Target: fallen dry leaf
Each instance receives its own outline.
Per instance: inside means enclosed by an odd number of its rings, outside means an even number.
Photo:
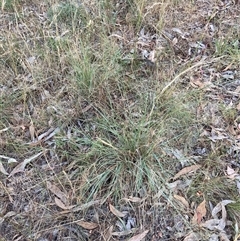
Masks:
[[[81,220],[76,222],[77,224],[85,229],[90,230],[94,229],[98,227],[98,224],[96,223],[83,221]]]
[[[182,181],[180,180],[176,180],[178,181],[175,181],[171,183],[167,183],[168,188],[172,191],[174,192],[179,189],[179,188],[182,183]]]
[[[230,241],[230,240],[227,235],[223,230],[221,233],[220,231],[220,240],[223,241]]]
[[[134,236],[127,241],[140,241],[146,236],[149,231],[150,230],[147,230],[142,233],[135,236]]]
[[[104,240],[107,241],[109,241],[112,237],[113,226],[110,226],[110,229],[109,227],[105,233],[104,231],[103,237],[104,235]]]
[[[60,128],[56,128],[55,130],[54,128],[54,131],[48,135],[45,139],[45,141],[49,140],[50,139],[55,135],[60,132]]]
[[[18,161],[16,159],[2,155],[0,155],[0,158],[5,159],[9,162],[7,163],[15,163]]]
[[[177,44],[178,43],[178,39],[176,37],[172,40],[172,44],[173,46]]]
[[[55,197],[55,202],[57,206],[65,210],[68,210],[73,208],[74,207],[76,206],[74,205],[70,206],[66,206],[59,198]]]
[[[220,219],[211,219],[209,220],[208,220],[201,224],[201,227],[204,227],[210,230],[215,230],[218,225],[219,225],[220,221]]]
[[[138,197],[134,197],[130,196],[129,198],[123,198],[124,201],[129,201],[134,203],[141,202],[144,200]]]
[[[199,239],[199,235],[193,232],[192,232],[186,236],[183,241],[198,241]]]
[[[211,236],[209,237],[209,241],[219,241],[219,235],[218,235],[215,233],[211,234]]]
[[[31,137],[31,141],[34,142],[35,140],[35,128],[32,122],[31,125],[29,127],[29,132]]]
[[[55,129],[54,128],[50,128],[49,130],[39,136],[38,135],[38,139],[37,137],[38,141],[42,140],[42,139],[52,133]]]
[[[128,235],[135,232],[137,229],[135,228],[130,229],[132,230],[126,230],[118,232],[112,232],[112,236],[118,236],[119,237]]]
[[[38,157],[44,153],[42,152],[39,153],[31,157],[26,159],[21,163],[16,166],[12,171],[9,176],[10,177],[17,173],[25,171],[24,170],[26,165]]]
[[[173,197],[177,200],[181,202],[186,208],[189,208],[189,204],[187,200],[183,197],[179,195],[174,194]]]
[[[220,202],[213,208],[212,212],[212,216],[215,220],[216,219],[218,218],[217,214],[225,208],[225,206],[231,203],[233,203],[236,201],[228,200],[224,200]]]
[[[226,170],[227,174],[227,177],[231,179],[235,179],[236,176],[238,176],[238,173],[233,169],[228,166],[227,167],[227,172]]]
[[[218,230],[223,231],[228,223],[227,216],[227,212],[225,206],[229,204],[235,202],[231,200],[223,200],[214,207],[212,211],[212,215],[214,219],[207,220],[207,221],[201,224],[201,226],[206,228],[210,230]],[[222,217],[219,219],[217,214],[221,211],[222,213]]]
[[[240,86],[237,86],[237,87],[234,92],[239,93],[240,93]],[[239,104],[240,104],[240,103],[239,102]]]
[[[192,220],[193,224],[200,224],[202,220],[203,217],[206,216],[206,202],[204,199],[204,201],[200,203],[198,207],[196,209]]]
[[[227,139],[227,136],[221,134],[217,135],[214,135],[213,133],[212,137],[207,137],[215,143],[216,143],[216,141],[220,140]]]
[[[47,188],[55,195],[59,198],[60,198],[63,203],[67,205],[68,201],[67,199],[67,195],[63,192],[56,186],[52,184],[48,181],[47,182]]]
[[[90,202],[83,204],[79,206],[77,206],[70,211],[72,212],[77,212],[82,211],[89,208],[94,205],[99,205],[103,202],[100,198],[99,200],[90,201]]]
[[[191,172],[194,172],[201,168],[201,165],[191,165],[193,166],[189,166],[184,168],[177,173],[173,178],[173,180],[175,180],[179,178],[181,176],[187,174]]]
[[[126,216],[126,214],[121,212],[114,207],[113,205],[109,204],[110,211],[116,216],[118,217],[122,217]]]
[[[0,162],[0,172],[6,175],[10,174],[5,170],[5,169],[1,161]]]

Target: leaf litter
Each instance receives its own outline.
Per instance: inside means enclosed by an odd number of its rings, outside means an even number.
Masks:
[[[173,178],[173,180],[175,180],[182,176],[183,175],[195,172],[202,167],[200,166],[202,165],[191,165],[193,166],[189,166],[184,168],[176,174]]]
[[[30,163],[32,161],[36,159],[44,153],[42,152],[41,152],[37,154],[32,156],[31,157],[26,159],[15,167],[11,172],[8,177],[10,177],[16,174],[16,173],[23,172],[24,172],[26,165]]]
[[[119,217],[125,217],[126,215],[126,213],[121,212],[114,207],[113,205],[109,204],[110,211],[116,216]]]
[[[65,204],[63,205],[67,205],[68,201],[67,195],[63,192],[55,185],[48,181],[47,182],[47,188],[55,195]],[[57,200],[58,202],[58,199]]]
[[[206,207],[206,201],[204,201],[206,200],[202,201],[196,209],[194,213],[194,215],[192,220],[193,224],[199,224],[201,223],[203,218],[205,217],[207,212]]]
[[[213,219],[210,219],[201,224],[201,227],[204,227],[210,230],[214,230],[223,232],[226,226],[228,225],[232,225],[232,222],[228,221],[227,218],[227,212],[225,206],[231,203],[235,203],[235,201],[229,200],[223,200],[214,207],[211,214],[212,214]],[[220,217],[217,215],[220,211],[221,213]]]
[[[172,196],[177,200],[181,202],[184,206],[184,207],[188,209],[189,208],[189,204],[187,200],[183,197],[179,195],[175,194]]]
[[[62,200],[56,197],[54,198],[56,199],[54,199],[57,206],[61,208],[62,209],[66,210],[70,210],[75,207],[75,205],[67,206],[61,201]]]
[[[147,234],[148,234],[149,230],[147,230],[139,234],[134,236],[135,237],[130,238],[129,241],[140,241],[144,239]]]
[[[98,227],[98,224],[96,223],[88,222],[80,220],[81,221],[77,221],[76,223],[85,229],[90,230],[94,229]]]

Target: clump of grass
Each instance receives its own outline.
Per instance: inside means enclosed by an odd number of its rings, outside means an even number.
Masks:
[[[219,105],[219,106],[222,116],[226,122],[226,123],[230,124],[234,122],[236,120],[237,116],[237,111],[236,109],[231,107],[227,107],[223,105]]]
[[[161,188],[169,178],[173,175],[174,167],[178,162],[166,157],[164,149],[169,148],[174,144],[179,145],[190,135],[189,128],[194,122],[190,109],[182,103],[177,102],[176,98],[170,95],[163,97],[161,101],[154,103],[154,96],[143,93],[138,96],[133,110],[126,106],[125,109],[119,109],[112,99],[111,105],[106,107],[96,108],[96,115],[91,119],[92,124],[88,129],[88,133],[81,130],[74,129],[78,136],[73,142],[69,142],[69,146],[74,152],[76,163],[78,163],[80,172],[78,177],[82,185],[82,195],[91,198],[98,196],[112,197],[118,199],[125,195],[140,195],[144,188],[145,194],[150,193],[155,193],[159,191],[157,187]],[[84,153],[77,151],[76,144],[81,150],[85,150]],[[106,91],[105,95],[112,98]],[[87,176],[87,180],[83,180]]]
[[[8,41],[4,39],[3,42],[3,43],[0,49],[0,52],[2,55],[1,61],[1,65],[5,67],[6,68],[8,68],[16,75],[24,72],[21,64],[22,58],[21,52],[19,50],[21,46],[20,45],[15,42],[17,42],[17,38],[14,36],[12,36],[11,42]]]
[[[228,195],[228,199],[233,200],[237,200],[237,190],[235,182],[230,180],[222,175],[219,174],[219,173],[214,176],[207,176],[201,173],[194,178],[193,177],[193,181],[191,184],[187,193],[188,197],[195,202],[198,196],[199,195],[203,195],[206,199],[207,201],[211,201],[212,203],[216,205],[219,201],[225,199],[227,194]]]
[[[17,0],[4,0],[0,2],[0,6],[1,10],[8,11],[6,12],[10,12],[14,11],[15,6],[19,3],[18,2]]]
[[[98,37],[94,45],[88,45],[94,35],[93,31],[86,38],[77,42],[69,48],[68,62],[71,69],[70,74],[73,95],[80,100],[85,101],[87,105],[92,105],[90,113],[81,113],[81,103],[76,103],[75,107],[76,113],[75,117],[81,120],[81,127],[73,126],[76,136],[71,140],[58,143],[57,147],[60,152],[68,156],[66,149],[73,155],[79,169],[79,173],[74,175],[81,184],[81,196],[86,196],[90,199],[97,196],[112,197],[118,199],[125,195],[140,194],[144,188],[145,193],[154,193],[158,191],[156,187],[161,187],[172,174],[174,170],[174,161],[167,158],[164,149],[169,148],[173,145],[187,148],[188,143],[184,143],[195,130],[196,136],[194,113],[194,98],[198,95],[175,92],[174,86],[163,94],[158,93],[162,86],[156,79],[154,72],[149,72],[148,81],[141,76],[142,64],[135,65],[130,63],[126,65],[121,60],[122,52],[118,45],[111,41],[103,35]],[[126,71],[130,71],[134,78],[130,78],[126,75]],[[193,100],[190,106],[189,99]]]
[[[69,3],[59,3],[61,4],[57,4],[49,10],[48,15],[51,22],[52,23],[59,24],[63,24],[69,27],[73,30],[77,27],[83,27],[85,26],[87,22],[85,9],[80,5],[79,6],[75,4],[76,5]]]
[[[215,54],[218,56],[228,55],[229,56],[234,60],[238,60],[236,59],[238,58],[240,53],[239,48],[239,41],[238,39],[232,40],[220,39],[215,41]]]

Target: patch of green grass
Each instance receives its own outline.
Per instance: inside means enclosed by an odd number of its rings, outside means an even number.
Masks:
[[[230,56],[232,60],[236,61],[239,60],[240,53],[239,46],[239,39],[231,40],[222,39],[215,41],[215,53],[217,56],[221,56],[226,55]]]
[[[61,53],[64,49],[64,51],[67,51],[68,47],[68,41],[63,38],[49,38],[47,42],[47,46],[49,47],[53,54],[54,52],[56,53],[60,51]]]
[[[228,149],[227,151],[226,148],[223,152],[222,148],[221,143],[216,143],[216,147],[213,147],[213,151],[209,153],[208,157],[204,159],[201,163],[202,167],[199,172],[193,175],[191,183],[188,188],[186,193],[189,200],[196,202],[199,198],[199,196],[203,196],[207,202],[211,202],[215,206],[221,201],[226,199],[234,201],[238,201],[238,192],[236,184],[236,181],[227,177],[225,172],[223,171],[225,168],[223,160],[226,159]]]
[[[176,160],[172,160],[166,157],[163,149],[176,145],[180,148],[187,148],[188,143],[184,143],[188,138],[192,139],[191,134],[198,135],[195,128],[194,105],[197,94],[187,94],[177,93],[172,90],[156,97],[155,92],[160,88],[159,83],[152,75],[147,82],[140,77],[128,78],[125,74],[124,65],[119,62],[120,50],[104,38],[100,44],[97,52],[93,52],[81,42],[81,50],[77,56],[71,55],[70,62],[74,67],[74,75],[71,82],[77,84],[74,93],[80,95],[89,104],[93,104],[92,117],[88,119],[88,115],[79,113],[79,118],[91,124],[83,125],[82,129],[73,128],[77,136],[63,145],[59,142],[58,151],[69,149],[79,167],[79,178],[82,185],[82,195],[91,198],[101,195],[118,199],[125,195],[138,194],[144,189],[146,193],[155,193],[159,191],[157,187],[161,188],[173,173]],[[142,65],[131,66],[133,74],[138,73]],[[82,180],[87,176],[87,181]]]
[[[237,116],[237,110],[235,108],[231,107],[227,107],[223,105],[219,105],[219,108],[221,112],[222,116],[227,123],[230,124],[231,124],[236,120]]]
[[[216,205],[219,201],[225,199],[227,194],[228,195],[228,199],[235,201],[237,197],[237,190],[235,182],[230,180],[225,177],[218,174],[214,177],[207,176],[202,174],[199,174],[194,178],[192,183],[188,191],[188,194],[191,200],[195,200],[197,199],[199,194],[204,196],[208,202],[209,201],[210,201]]]
[[[234,221],[235,219],[237,225],[240,221],[240,201],[238,197],[234,200],[235,202],[228,204],[227,207],[228,212],[233,219]],[[236,233],[240,233],[238,232],[240,231],[236,230],[235,229]]]
[[[14,11],[15,7],[19,4],[18,2],[20,1],[14,0],[3,0],[0,2],[0,6],[1,10],[7,11],[11,12]]]
[[[138,196],[144,190],[145,193],[157,193],[165,184],[167,179],[173,175],[174,165],[177,165],[177,160],[172,160],[165,156],[164,148],[171,148],[173,144],[184,147],[184,141],[195,128],[189,127],[195,124],[189,107],[179,101],[180,96],[174,97],[168,93],[168,96],[163,97],[160,102],[154,103],[154,95],[138,94],[134,108],[125,107],[125,109],[119,109],[112,99],[110,105],[96,109],[96,116],[91,119],[91,126],[85,127],[88,131],[74,129],[78,137],[74,138],[75,141],[68,142],[68,146],[75,157],[76,163],[79,163],[79,178],[83,184],[82,189],[83,195],[89,197],[90,199],[99,195],[118,199],[126,195],[131,195],[131,192]],[[105,96],[112,97],[108,93],[106,88]],[[81,176],[85,178],[87,176],[87,181],[82,180]],[[186,96],[180,97],[186,100]],[[80,150],[85,150],[83,154]],[[59,151],[62,149],[60,144]],[[122,94],[127,97],[126,93]],[[77,145],[80,151],[77,150]]]
[[[48,18],[49,16],[51,22],[57,24],[64,24],[74,30],[76,27],[80,28],[85,26],[87,22],[85,9],[80,5],[78,6],[74,5],[70,3],[59,3],[61,4],[57,4],[48,11]]]
[[[0,64],[5,68],[10,68],[12,72],[13,71],[15,75],[19,74],[23,72],[23,69],[21,65],[22,57],[21,52],[18,50],[21,48],[16,42],[18,41],[15,39],[11,39],[12,42],[8,42],[4,41],[0,49],[0,54],[1,52],[2,56],[0,60]]]
[[[109,96],[107,95],[111,94],[106,92],[106,89],[112,89],[112,93],[117,88],[119,77],[120,79],[120,72],[122,68],[118,61],[120,52],[110,41],[105,42],[105,40],[101,40],[104,42],[100,42],[98,46],[99,49],[96,51],[85,43],[79,42],[79,52],[75,54],[69,53],[69,61],[72,66],[74,72],[74,76],[72,79],[72,83],[78,88],[74,91],[79,93],[87,100],[91,100],[95,102],[104,103]]]

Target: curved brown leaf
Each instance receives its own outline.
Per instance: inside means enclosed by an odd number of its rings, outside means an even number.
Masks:
[[[76,223],[85,229],[90,230],[94,229],[98,227],[98,224],[97,223],[82,221],[83,220],[76,222]]]
[[[109,204],[110,211],[116,216],[119,217],[123,217],[127,214],[125,214],[116,209],[113,205]]]
[[[150,230],[148,230],[144,231],[144,232],[133,237],[128,240],[129,241],[140,241],[146,236],[149,231]]]
[[[194,172],[201,168],[201,165],[191,165],[193,166],[189,166],[184,168],[177,173],[173,178],[173,180],[175,180],[179,178],[181,176],[187,174],[191,172]]]
[[[73,208],[74,207],[76,206],[74,205],[70,206],[66,206],[59,198],[55,197],[55,201],[56,205],[64,210],[68,210]]]
[[[207,213],[206,206],[206,200],[203,201],[203,202],[199,204],[199,205],[196,209],[195,213],[194,214],[194,218],[193,216],[192,222],[195,224],[200,224],[202,220],[203,217],[206,216],[206,211]]]

